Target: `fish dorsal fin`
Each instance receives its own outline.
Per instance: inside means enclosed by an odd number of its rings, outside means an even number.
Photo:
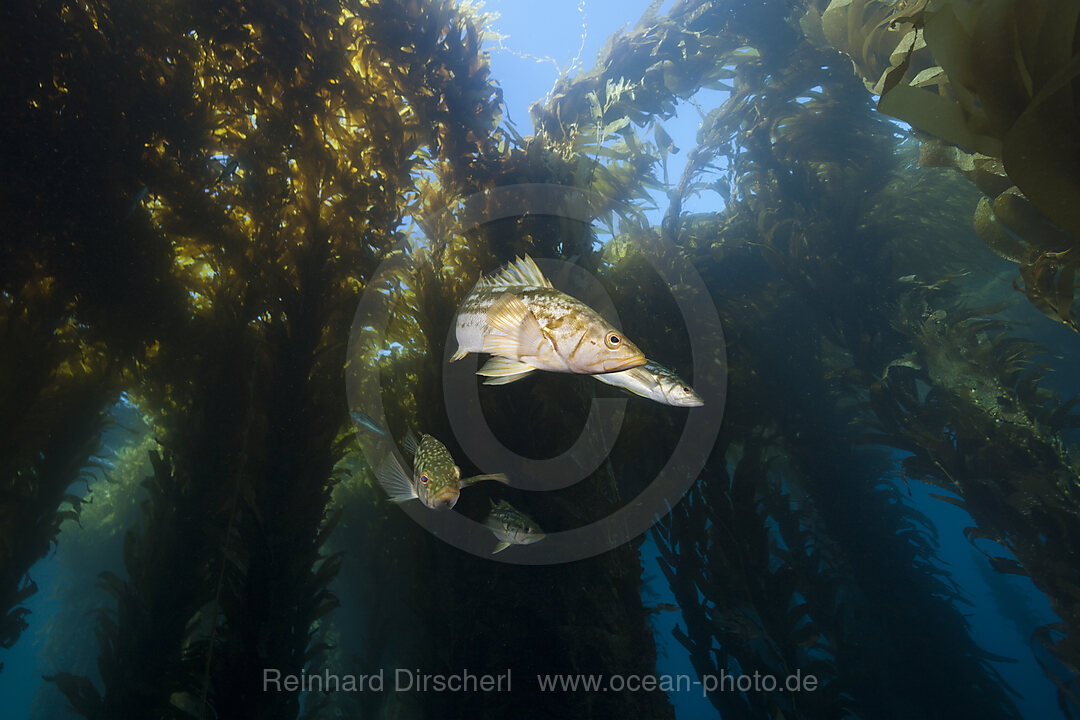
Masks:
[[[415,456],[416,453],[419,447],[419,441],[415,433],[410,429],[409,429],[403,443],[406,453],[411,456]]]
[[[481,280],[485,287],[493,288],[530,286],[552,288],[552,285],[529,255],[525,255],[508,264],[504,268],[493,275]]]

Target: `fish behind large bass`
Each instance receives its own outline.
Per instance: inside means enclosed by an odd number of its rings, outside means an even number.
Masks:
[[[488,378],[484,384],[504,384],[516,381],[537,370],[583,374],[597,374],[617,372],[643,365],[646,361],[644,354],[598,313],[583,302],[555,289],[529,256],[524,256],[494,275],[480,279],[460,306],[456,321],[457,351],[451,360],[459,360],[470,352],[484,352],[494,355],[477,373]]]
[[[616,373],[593,375],[595,379],[614,386],[623,388],[636,395],[647,398],[663,404],[680,407],[699,407],[705,405],[701,396],[672,371],[649,360],[645,365]]]

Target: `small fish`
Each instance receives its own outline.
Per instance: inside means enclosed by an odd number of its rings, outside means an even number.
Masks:
[[[135,210],[149,192],[149,187],[145,185],[140,188],[140,189],[133,197],[132,201],[129,206],[123,217],[125,221]]]
[[[378,435],[383,436],[387,435],[387,430],[379,425],[368,415],[358,410],[350,410],[350,418],[359,426],[365,428]]]
[[[496,546],[492,554],[500,552],[512,544],[523,545],[531,544],[542,540],[546,535],[534,521],[505,501],[501,501],[497,504],[492,502],[492,508],[484,523],[493,533],[500,542]]]
[[[224,166],[220,173],[211,187],[215,187],[220,184],[223,180],[227,180],[231,177],[238,167],[239,161],[234,158]]]
[[[451,360],[455,362],[471,352],[484,352],[493,355],[477,374],[488,377],[484,384],[495,385],[513,382],[537,370],[584,374],[612,373],[643,365],[647,360],[636,346],[588,305],[555,289],[529,256],[524,256],[494,275],[480,279],[460,306],[456,320],[457,351]]]
[[[592,375],[595,379],[614,386],[623,388],[634,394],[668,405],[683,407],[698,407],[704,405],[704,401],[694,390],[672,371],[649,360],[646,365],[615,373]]]
[[[765,635],[760,618],[757,613],[746,609],[736,608],[728,612],[721,612],[714,610],[709,613],[713,629],[721,633],[735,635],[747,639],[753,639]]]
[[[437,510],[448,510],[454,507],[460,495],[460,490],[469,485],[486,480],[494,480],[508,484],[508,478],[503,473],[479,475],[465,479],[461,479],[461,471],[444,445],[430,435],[422,434],[418,442],[411,430],[405,441],[406,451],[413,455],[413,474],[411,479],[394,454],[389,454],[376,472],[376,477],[394,502],[405,502],[412,499],[418,499],[429,508]]]

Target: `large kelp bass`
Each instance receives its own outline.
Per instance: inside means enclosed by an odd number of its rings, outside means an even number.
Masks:
[[[583,302],[555,289],[530,257],[526,256],[509,265],[497,274],[480,279],[460,306],[456,322],[456,335],[459,347],[452,360],[460,359],[470,352],[485,352],[494,355],[478,373],[488,378],[484,384],[506,384],[522,378],[536,370],[584,374],[612,373],[643,365],[647,362],[644,354],[598,313]]]

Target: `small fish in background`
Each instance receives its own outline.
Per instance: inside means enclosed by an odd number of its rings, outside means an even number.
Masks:
[[[668,405],[682,407],[699,407],[704,405],[704,401],[694,390],[672,371],[649,360],[646,365],[615,373],[592,375],[596,380],[625,389],[634,394]]]
[[[492,508],[484,523],[493,533],[499,542],[491,554],[496,554],[513,544],[520,545],[532,544],[543,539],[546,535],[532,519],[504,500],[497,503],[492,502]]]
[[[418,498],[426,507],[437,510],[448,510],[453,508],[459,498],[461,489],[481,481],[492,480],[508,484],[508,478],[503,473],[480,475],[462,479],[460,469],[445,446],[432,436],[424,434],[417,440],[411,430],[405,441],[406,451],[413,456],[413,473],[411,479],[393,453],[389,454],[376,472],[376,477],[394,502],[404,502]]]
[[[581,301],[555,289],[529,256],[518,259],[496,274],[479,280],[459,307],[455,330],[459,348],[450,361],[457,361],[471,352],[485,352],[494,356],[477,373],[488,378],[484,384],[494,385],[511,383],[537,370],[583,374],[612,373],[645,364],[644,354],[597,312]]]
[[[145,185],[140,188],[140,189],[134,196],[129,206],[122,219],[125,220],[133,213],[149,192],[149,187]]]
[[[748,639],[760,638],[767,635],[763,628],[763,624],[756,612],[741,608],[736,608],[726,612],[712,611],[708,614],[714,630],[720,633],[733,635]]]
[[[358,410],[350,410],[349,416],[357,425],[370,431],[378,435],[383,436],[387,436],[387,430],[379,425],[368,415]]]

